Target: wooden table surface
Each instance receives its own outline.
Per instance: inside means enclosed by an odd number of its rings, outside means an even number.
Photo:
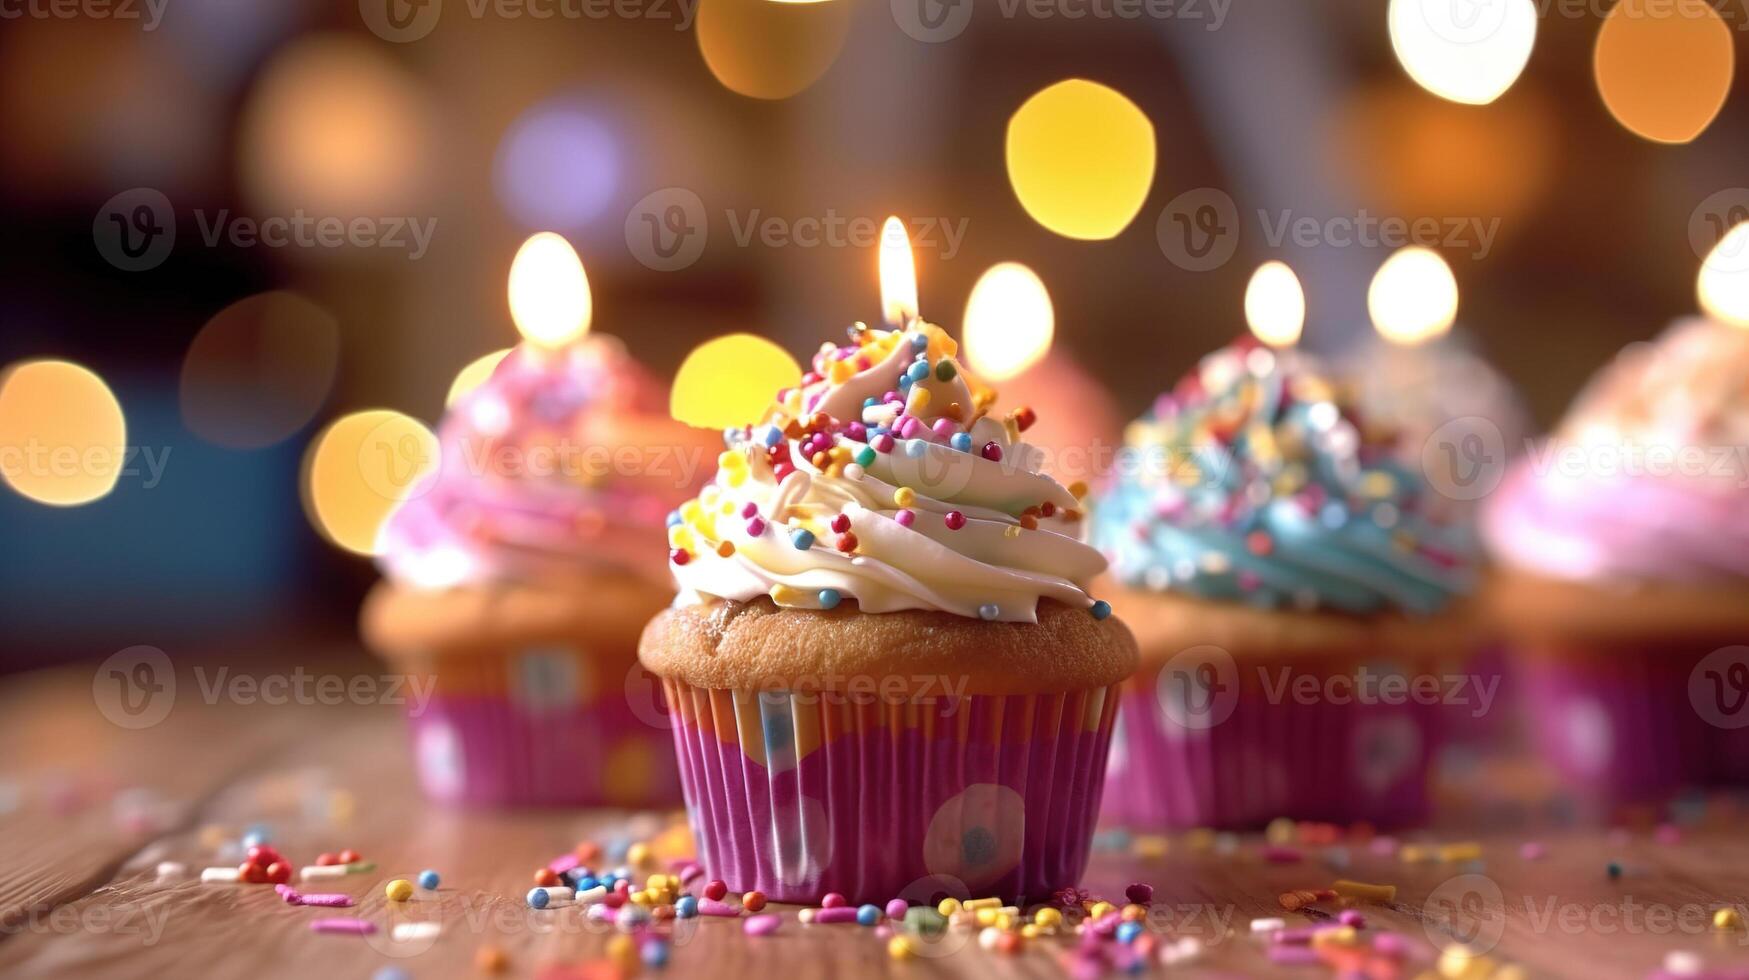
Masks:
[[[82,976],[367,978],[391,964],[418,978],[477,976],[476,948],[493,944],[508,953],[508,977],[601,960],[610,933],[570,911],[531,912],[523,900],[532,870],[584,839],[624,834],[634,814],[562,810],[510,813],[455,811],[427,805],[416,790],[398,707],[241,704],[210,698],[183,670],[173,711],[161,723],[131,731],[105,717],[91,667],[9,677],[0,688],[0,976]],[[1322,920],[1335,910],[1284,915],[1276,897],[1287,889],[1325,887],[1338,877],[1398,884],[1395,902],[1362,907],[1369,927],[1400,932],[1427,958],[1407,975],[1434,968],[1438,945],[1452,933],[1492,948],[1488,956],[1538,976],[1637,977],[1657,970],[1672,950],[1692,951],[1713,970],[1749,970],[1749,932],[1713,928],[1714,908],[1749,903],[1749,828],[1738,810],[1720,803],[1672,842],[1642,831],[1525,828],[1472,836],[1460,826],[1402,835],[1406,842],[1482,841],[1480,866],[1402,860],[1355,844],[1343,869],[1316,847],[1299,863],[1265,863],[1257,836],[1243,838],[1236,853],[1220,853],[1183,834],[1166,839],[1164,855],[1111,846],[1099,848],[1085,885],[1097,894],[1116,896],[1133,880],[1155,886],[1150,927],[1167,938],[1194,936],[1206,949],[1194,962],[1169,968],[1190,975],[1322,976],[1324,967],[1273,967],[1248,925],[1253,918],[1281,916],[1298,925]],[[674,944],[668,972],[734,976],[1061,976],[1073,939],[1040,940],[1016,957],[983,951],[970,931],[952,934],[915,960],[892,962],[873,931],[854,926],[801,926],[788,909],[777,936],[749,939],[733,921],[704,919]],[[270,825],[276,843],[300,865],[320,851],[352,847],[380,865],[375,873],[344,879],[358,914],[385,927],[370,937],[313,934],[307,925],[321,910],[288,906],[268,887],[157,880],[159,861],[182,861],[193,873],[216,862],[210,839],[218,826],[233,836],[255,822]],[[429,866],[444,874],[439,896],[389,909],[381,885]],[[435,941],[395,944],[386,925],[406,918],[439,920],[443,931]],[[1533,837],[1547,846],[1547,857],[1527,860],[1519,848]],[[368,667],[354,658],[330,669],[348,674]]]

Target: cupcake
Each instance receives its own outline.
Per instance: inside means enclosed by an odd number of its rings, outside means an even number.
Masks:
[[[1657,799],[1686,784],[1742,780],[1749,775],[1749,705],[1749,515],[1749,332],[1701,318],[1674,324],[1655,341],[1631,345],[1589,383],[1547,445],[1530,453],[1508,476],[1483,513],[1485,539],[1506,572],[1490,603],[1513,640],[1538,743],[1545,757],[1572,785],[1605,802]]]
[[[1271,350],[1246,340],[1213,353],[1126,431],[1124,458],[1094,506],[1091,539],[1109,558],[1120,589],[1109,598],[1137,635],[1143,668],[1128,686],[1107,787],[1106,812],[1116,822],[1148,827],[1249,827],[1277,818],[1404,824],[1426,816],[1428,766],[1447,706],[1461,695],[1480,701],[1492,692],[1460,691],[1445,673],[1468,646],[1468,632],[1450,607],[1472,582],[1474,543],[1470,527],[1443,521],[1418,468],[1404,462],[1396,441],[1358,419],[1351,392],[1333,385],[1306,355]]]
[[[611,337],[593,335],[557,351],[524,343],[506,356],[487,380],[454,404],[439,428],[440,464],[387,521],[378,544],[385,578],[369,595],[361,617],[364,637],[400,671],[432,685],[430,701],[410,714],[417,766],[424,790],[434,800],[474,804],[605,804],[635,806],[677,802],[679,786],[654,683],[637,668],[636,645],[641,626],[673,595],[665,566],[648,555],[662,540],[664,515],[696,486],[712,437],[667,419],[665,392]]]
[[[938,327],[916,322],[900,331],[852,327],[847,345],[824,344],[798,387],[783,391],[760,424],[730,432],[715,480],[670,516],[670,564],[681,588],[673,606],[651,621],[639,645],[642,662],[661,680],[676,721],[673,737],[702,862],[733,888],[804,903],[837,891],[854,902],[998,895],[1008,902],[1074,885],[1084,870],[1097,811],[1118,685],[1135,667],[1131,635],[1086,588],[1106,563],[1074,534],[1080,519],[1078,498],[1037,468],[1041,452],[1021,439],[1031,413],[990,414],[994,396],[958,369],[956,343]]]

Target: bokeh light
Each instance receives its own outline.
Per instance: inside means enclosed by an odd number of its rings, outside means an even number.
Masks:
[[[1000,383],[1021,374],[1044,357],[1050,348],[1054,333],[1054,309],[1047,289],[1040,277],[1024,264],[1004,261],[983,272],[969,296],[963,322],[964,349],[967,362],[980,377]]]
[[[488,379],[496,369],[499,363],[511,352],[513,348],[506,348],[486,354],[475,359],[461,369],[453,381],[446,396],[445,403],[446,408],[453,406],[470,392]]]
[[[1423,343],[1448,331],[1455,320],[1459,299],[1457,283],[1450,267],[1438,253],[1424,247],[1411,246],[1399,250],[1386,259],[1374,275],[1368,291],[1367,304],[1372,323],[1379,334],[1388,341],[1407,346]]]
[[[1535,0],[1495,0],[1478,4],[1473,0],[1390,0],[1387,16],[1391,44],[1400,64],[1416,83],[1433,94],[1458,103],[1481,105],[1491,103],[1508,90],[1522,72],[1534,47],[1538,15]]]
[[[500,143],[494,165],[494,183],[501,205],[523,228],[577,230],[604,212],[619,187],[623,169],[622,150],[614,133],[597,115],[571,99],[556,99],[533,106],[512,124]]]
[[[126,425],[121,406],[103,379],[85,367],[63,360],[44,359],[15,364],[0,374],[0,479],[28,499],[55,506],[73,506],[88,503],[107,495],[116,485],[125,461]]]
[[[583,337],[590,327],[592,318],[592,297],[585,271],[574,249],[561,235],[543,231],[532,236],[523,243],[513,261],[508,281],[508,299],[512,318],[519,332],[530,341],[549,348],[559,347]]]
[[[1112,239],[1132,221],[1144,202],[1155,171],[1156,144],[1153,126],[1133,101],[1109,87],[1081,79],[1070,79],[1047,87],[1027,100],[1009,120],[1006,139],[1006,163],[1010,181],[1024,209],[1044,227],[1065,237],[1087,240]]]
[[[695,27],[699,47],[707,67],[725,87],[739,94],[759,99],[784,99],[808,88],[833,65],[845,42],[853,9],[851,0],[823,0],[819,2],[800,3],[765,0],[700,0]]]
[[[1737,327],[1749,328],[1749,263],[1744,260],[1749,254],[1749,222],[1741,222],[1732,227],[1718,242],[1703,263],[1697,278],[1697,292],[1701,307],[1713,318]]]
[[[227,448],[252,449],[267,446],[287,438],[312,419],[331,389],[340,355],[339,323],[326,310],[294,292],[274,291],[238,300],[211,318],[192,342],[184,360],[180,381],[180,408],[185,426],[202,438]]]
[[[375,554],[381,527],[396,506],[418,493],[439,462],[438,442],[422,422],[393,410],[377,409],[347,414],[324,429],[307,451],[303,467],[302,495],[307,514],[317,530],[338,547],[363,555]]]
[[[1688,143],[1705,130],[1718,113],[1730,89],[1735,64],[1731,30],[1706,0],[1621,0],[1607,13],[1597,38],[1593,62],[1599,92],[1608,110],[1625,128],[1646,139],[1666,143]]]
[[[241,121],[240,164],[244,184],[254,204],[273,213],[289,215],[299,210],[316,217],[405,216],[418,200],[427,147],[426,110],[416,81],[374,46],[351,36],[311,35],[284,47],[261,73]]]
[[[768,339],[751,334],[737,333],[707,341],[693,350],[682,364],[671,388],[670,413],[676,420],[694,426],[716,429],[752,424],[760,420],[773,402],[776,391],[798,384],[802,369],[788,352]]]
[[[919,297],[914,253],[904,224],[896,217],[889,216],[883,224],[878,249],[878,271],[883,317],[888,324],[902,326],[911,318],[919,315]]]
[[[1306,314],[1306,301],[1302,286],[1297,276],[1285,262],[1273,260],[1261,264],[1250,277],[1244,296],[1244,312],[1248,327],[1259,340],[1274,347],[1288,347],[1297,343],[1302,333]]]

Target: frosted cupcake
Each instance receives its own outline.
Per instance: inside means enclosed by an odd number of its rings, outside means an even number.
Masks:
[[[1350,394],[1329,383],[1310,359],[1242,341],[1211,354],[1127,432],[1119,473],[1094,506],[1092,541],[1109,556],[1120,590],[1109,597],[1138,637],[1143,668],[1125,691],[1119,743],[1108,779],[1106,816],[1131,825],[1246,827],[1278,817],[1399,824],[1419,820],[1427,811],[1427,769],[1450,692],[1439,675],[1467,646],[1467,633],[1447,611],[1473,578],[1473,535],[1468,527],[1441,522],[1419,469],[1402,461],[1395,441],[1360,423]]]
[[[1677,322],[1655,341],[1629,346],[1586,387],[1547,446],[1528,454],[1489,502],[1483,519],[1487,543],[1509,573],[1491,603],[1515,641],[1537,736],[1548,760],[1575,785],[1609,800],[1654,799],[1684,785],[1749,776],[1749,705],[1749,555],[1749,332],[1700,318]]]
[[[1037,469],[1040,453],[1021,439],[1031,413],[991,414],[994,394],[977,387],[958,369],[956,342],[932,324],[901,330],[852,329],[849,344],[823,346],[798,387],[783,391],[761,424],[731,433],[714,482],[670,517],[671,564],[681,589],[674,606],[650,622],[640,646],[643,664],[660,677],[678,720],[673,734],[702,862],[732,887],[800,903],[837,891],[858,902],[976,895],[1043,896],[1078,881],[1087,860],[1119,684],[1135,667],[1131,635],[1086,588],[1106,563],[1074,535],[1080,518],[1077,497]]]
[[[422,712],[410,714],[419,776],[428,795],[440,801],[482,804],[607,804],[637,806],[678,801],[678,782],[654,683],[636,667],[636,642],[642,626],[673,594],[663,562],[648,555],[660,542],[666,512],[694,488],[711,453],[707,435],[668,420],[664,392],[610,337],[593,336],[558,351],[523,344],[508,355],[487,380],[454,405],[439,428],[441,466],[387,522],[379,547],[385,579],[367,599],[361,623],[366,640],[401,671],[435,683],[435,694]]]

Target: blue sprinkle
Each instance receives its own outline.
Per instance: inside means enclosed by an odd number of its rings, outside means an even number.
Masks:
[[[1132,943],[1140,934],[1143,928],[1139,922],[1128,921],[1120,924],[1116,931],[1116,938],[1121,942],[1127,944]]]
[[[1349,516],[1346,508],[1338,502],[1329,502],[1321,509],[1320,519],[1328,528],[1341,528],[1347,523]]]
[[[823,609],[834,609],[841,601],[841,595],[837,590],[828,588],[818,591],[818,599]]]
[[[696,917],[698,901],[694,896],[687,895],[679,898],[675,905],[676,918],[685,919]]]
[[[971,448],[971,438],[968,432],[956,432],[950,438],[950,446],[957,451],[965,452],[969,452]]]
[[[411,980],[411,975],[404,969],[393,966],[385,966],[375,971],[371,976],[372,980]]]
[[[434,890],[438,888],[441,880],[439,873],[434,870],[427,869],[421,872],[417,878],[417,882],[420,888],[428,890]]]
[[[797,550],[808,550],[815,543],[815,535],[810,531],[804,528],[799,528],[792,531],[790,536],[792,544]]]
[[[911,439],[906,442],[905,448],[905,452],[908,457],[917,458],[923,456],[926,450],[926,445],[922,439]]]
[[[724,443],[727,448],[734,448],[741,438],[741,432],[739,428],[732,427],[726,428],[723,432],[723,439]]]
[[[666,518],[666,527],[674,527],[683,523],[683,519],[678,510],[674,510],[669,512]]]
[[[914,382],[922,381],[929,375],[929,365],[924,361],[920,360],[913,363],[907,370],[907,376]]]
[[[242,843],[245,848],[269,844],[272,836],[270,828],[264,824],[255,824],[248,829],[242,839]]]
[[[669,961],[669,947],[667,943],[657,939],[652,939],[645,942],[641,951],[642,960],[647,965],[658,968],[666,966]]]
[[[995,620],[1000,614],[1000,609],[998,605],[994,604],[984,604],[979,607],[978,612],[980,617],[985,620]]]
[[[614,870],[614,875],[617,884],[617,879],[631,880],[633,876],[633,870],[627,866],[622,866]]]
[[[1091,607],[1091,613],[1096,620],[1103,620],[1107,618],[1111,615],[1112,609],[1111,605],[1106,600],[1096,600]]]
[[[921,333],[912,335],[911,344],[914,350],[922,351],[926,349],[929,342],[927,336]]]
[[[856,918],[859,925],[866,926],[873,926],[879,923],[882,914],[880,909],[872,904],[864,904],[858,908]]]
[[[537,909],[542,909],[546,908],[550,900],[550,896],[547,890],[541,887],[537,887],[530,890],[527,895],[527,904],[531,907]]]
[[[773,448],[783,439],[782,429],[774,425],[767,425],[759,432],[759,441],[767,448]]]
[[[578,878],[574,887],[578,891],[586,891],[600,885],[602,883],[595,877],[586,873]]]
[[[897,383],[897,390],[901,395],[905,394],[914,383],[908,374],[901,374]]]
[[[864,408],[875,407],[879,405],[879,399],[875,396],[870,396],[864,399],[863,406]]]

